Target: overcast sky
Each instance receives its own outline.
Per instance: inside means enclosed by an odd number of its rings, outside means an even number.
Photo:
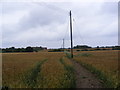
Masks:
[[[74,45],[79,45],[100,46],[105,46],[118,45],[118,3],[116,2],[106,2],[102,1],[104,2],[2,2],[2,7],[0,7],[3,10],[0,13],[2,16],[2,47],[13,47],[11,46],[17,47],[38,46],[45,46],[49,48],[61,48],[62,46],[62,40],[64,37],[65,41],[65,47],[70,47],[70,42],[69,21],[69,13],[70,9],[72,11],[73,25],[73,41]]]

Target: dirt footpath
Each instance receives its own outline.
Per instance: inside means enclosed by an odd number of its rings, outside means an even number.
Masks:
[[[96,76],[89,71],[87,70],[74,60],[71,60],[71,61],[73,64],[75,69],[76,83],[76,88],[103,88],[102,83],[101,85],[100,80],[97,79]]]

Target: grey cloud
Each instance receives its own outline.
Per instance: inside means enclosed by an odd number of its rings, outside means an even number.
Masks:
[[[24,9],[28,9],[30,7],[30,3],[26,3],[14,2],[1,2],[2,6],[2,14],[7,14],[11,13]]]
[[[20,22],[19,25],[20,23],[21,27],[24,27],[24,29],[34,28],[39,26],[43,26],[41,27],[46,26],[50,24],[55,23],[56,23],[60,24],[65,23],[66,19],[67,14],[66,16],[63,12],[60,12],[56,10],[56,11],[51,9],[50,7],[50,9],[47,7],[41,6],[39,6],[34,9],[32,9],[30,13],[29,14],[29,15],[23,17]]]
[[[26,12],[28,12],[28,14],[24,15],[22,19],[20,19],[19,23],[18,23],[11,25],[5,25],[4,23],[3,34],[3,46],[7,47],[11,46],[15,46],[19,47],[31,45],[32,46],[36,46],[43,45],[49,47],[49,48],[54,47],[60,47],[62,42],[62,39],[65,38],[65,45],[68,46],[70,45],[69,38],[70,38],[69,31],[69,10],[71,9],[73,13],[72,15],[74,19],[73,24],[73,29],[74,45],[79,44],[88,44],[93,46],[98,45],[112,45],[116,44],[117,40],[116,41],[117,35],[117,12],[113,10],[116,10],[116,7],[114,4],[98,3],[97,4],[93,3],[85,4],[87,3],[82,4],[76,3],[68,3],[70,4],[64,3],[42,3],[44,4],[36,3],[38,4],[28,3],[30,4],[25,4],[26,6]],[[19,10],[23,10],[23,8],[20,9],[20,8],[15,5],[16,9],[16,10],[13,11]],[[13,12],[6,13],[7,11],[3,13],[6,14],[12,13]],[[114,41],[110,41],[109,39],[113,40]],[[82,39],[84,40],[82,43]],[[112,10],[112,11],[109,10],[113,9]],[[116,16],[116,17],[112,17],[115,16]],[[108,41],[106,42],[107,39]]]
[[[105,2],[102,6],[101,11],[102,9],[102,12],[111,14],[115,14],[118,13],[118,3],[116,2]]]

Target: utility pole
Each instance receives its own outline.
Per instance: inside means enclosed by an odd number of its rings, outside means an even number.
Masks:
[[[64,38],[63,40],[63,52],[64,50]]]
[[[70,29],[71,41],[71,58],[73,58],[73,47],[72,34],[72,18],[71,14],[72,15],[70,10]]]

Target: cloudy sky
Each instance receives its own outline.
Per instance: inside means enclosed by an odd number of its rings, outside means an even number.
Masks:
[[[1,5],[0,10],[2,10],[2,12],[0,12],[0,15],[2,15],[2,47],[13,47],[11,46],[17,47],[38,46],[45,46],[49,48],[60,48],[62,47],[62,43],[63,37],[65,40],[65,47],[70,47],[69,17],[69,13],[70,9],[72,11],[73,29],[73,41],[74,45],[79,45],[100,46],[105,46],[118,45],[118,2],[104,2],[106,1],[100,2],[75,2],[71,1],[73,2],[2,2],[2,7]]]

